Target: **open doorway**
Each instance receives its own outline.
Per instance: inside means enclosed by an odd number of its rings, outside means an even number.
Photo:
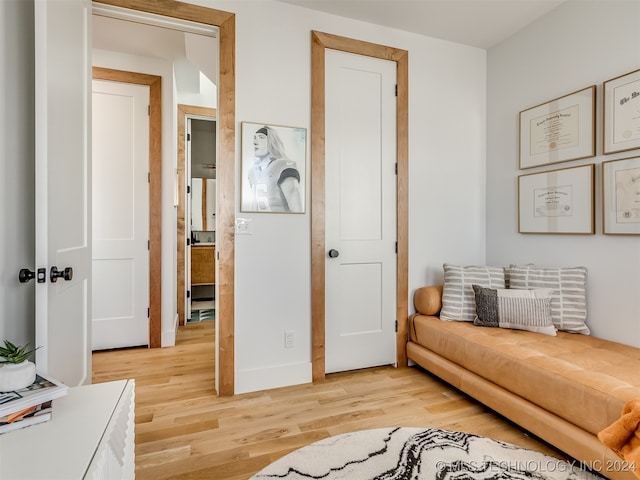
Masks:
[[[233,202],[235,187],[235,62],[234,54],[235,40],[235,16],[230,13],[178,2],[166,1],[159,4],[153,1],[135,1],[108,0],[97,3],[93,6],[108,5],[117,6],[124,10],[135,10],[137,14],[168,17],[170,22],[176,19],[218,27],[219,75],[218,92],[224,92],[223,100],[217,107],[218,149],[217,170],[217,184],[218,198],[224,199],[218,203],[216,253],[220,261],[217,276],[217,288],[216,357],[216,388],[220,395],[234,394],[234,292],[233,288],[234,256],[234,221],[235,211]],[[173,256],[176,250],[171,244],[176,237],[170,238],[166,234],[161,236],[164,241],[156,244],[166,267],[154,277],[159,284],[151,296],[157,295],[159,308],[158,315],[150,317],[150,326],[157,325],[164,331],[166,327],[177,324],[177,316],[174,324],[175,306],[172,300],[167,308],[164,298],[168,298],[167,293],[160,293],[163,285],[175,286],[175,282],[166,280],[168,267],[172,277],[175,270],[169,267],[174,261],[168,261],[167,255]],[[173,216],[163,212],[161,218],[151,218],[151,229],[154,225],[164,232],[167,220],[162,220]],[[165,163],[160,184],[168,185],[167,178],[176,174],[167,175]],[[166,190],[159,194],[157,201],[168,198]],[[140,46],[143,42],[138,38],[133,44]],[[155,45],[157,52],[163,52],[162,48]],[[169,192],[170,198],[175,199],[174,195]]]
[[[216,109],[180,104],[177,109],[178,121],[178,157],[177,172],[178,194],[177,217],[177,294],[178,320],[180,326],[193,322],[215,320],[216,280],[217,265],[215,251],[216,242],[217,168],[216,146],[217,142]]]
[[[158,247],[162,242],[162,220],[166,218],[167,205],[163,205],[161,196],[163,172],[171,161],[175,162],[175,149],[170,147],[173,142],[163,141],[163,132],[167,136],[166,127],[172,122],[170,113],[183,98],[213,107],[217,104],[217,28],[190,22],[172,20],[168,26],[165,19],[151,18],[141,20],[138,14],[134,15],[124,9],[103,7],[94,9],[92,21],[94,77],[118,83],[123,89],[127,85],[144,84],[147,76],[159,87],[145,105],[133,108],[139,102],[131,101],[124,105],[121,119],[103,127],[109,120],[106,114],[94,115],[93,132],[107,131],[107,140],[99,144],[102,151],[110,145],[131,142],[131,148],[125,150],[148,150],[150,159],[148,167],[138,165],[143,158],[137,158],[127,168],[143,168],[144,181],[149,183],[149,195],[143,200],[151,206],[145,219],[144,246],[149,248],[149,267],[145,273],[149,286],[145,309],[135,308],[135,315],[129,313],[129,307],[143,303],[130,301],[126,293],[137,288],[143,278],[138,277],[128,288],[124,286],[131,274],[111,275],[113,279],[108,289],[94,289],[93,324],[98,335],[94,335],[93,345],[118,346],[112,342],[101,341],[103,337],[125,335],[121,330],[142,330],[134,327],[142,321],[149,324],[149,343],[138,340],[137,345],[146,344],[152,347],[173,344],[172,339],[159,340],[161,335],[167,336],[171,324],[168,318],[162,319],[162,298],[158,293],[162,288],[161,269],[163,253]],[[103,184],[112,183],[110,199],[100,203],[119,204],[138,188],[127,182],[126,172],[112,179],[98,171],[94,179],[94,201]],[[129,112],[138,111],[142,107],[154,121],[146,128],[132,128],[116,139],[117,130],[128,121]],[[114,237],[120,254],[131,235],[121,227],[117,233],[106,233],[105,237]],[[118,298],[100,302],[101,290],[116,291],[115,285],[120,285],[122,291]],[[136,211],[141,201],[136,201],[109,216],[116,218],[126,217],[129,210]],[[111,95],[104,103],[111,105],[121,103],[130,97]],[[122,162],[126,155],[121,153],[113,155],[106,163],[110,166]],[[110,272],[101,266],[108,263],[101,258],[94,261],[94,270]],[[134,224],[138,230],[143,221],[141,215],[133,221],[124,220],[119,223]],[[123,264],[127,259],[121,255],[116,259],[120,271],[124,270]],[[126,263],[130,270],[137,268],[142,262],[135,260]],[[101,311],[117,312],[118,323],[106,314]],[[97,215],[93,225],[103,225],[102,215]],[[141,73],[135,74],[124,71],[128,68],[134,68]],[[104,282],[97,277],[94,282],[100,288]],[[97,159],[103,156],[101,151],[93,151]],[[112,329],[100,328],[105,324],[113,325]],[[103,242],[101,236],[94,236],[94,240]],[[94,91],[94,101],[101,98]],[[96,308],[105,303],[109,308]]]
[[[207,321],[215,321],[215,253],[216,217],[215,213],[216,203],[216,161],[215,146],[216,132],[215,119],[190,117],[187,117],[187,165],[189,170],[187,190],[189,194],[187,200],[188,216],[190,228],[187,233],[187,242],[190,251],[187,257],[189,261],[185,269],[188,280],[187,287],[187,310],[186,323],[190,324]]]

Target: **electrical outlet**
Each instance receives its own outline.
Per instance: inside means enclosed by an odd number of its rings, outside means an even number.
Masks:
[[[286,330],[288,331],[285,331],[285,348],[293,348],[295,345],[295,335],[294,331],[290,330]]]

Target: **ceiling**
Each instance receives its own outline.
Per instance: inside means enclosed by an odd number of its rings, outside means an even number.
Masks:
[[[496,45],[560,5],[566,0],[278,0],[282,2],[370,23],[390,27],[483,49],[488,49]]]
[[[390,27],[483,49],[488,49],[501,42],[566,1],[562,0],[278,0],[281,2],[370,23]],[[94,47],[143,55],[148,54],[165,58],[173,58],[184,56],[184,34],[171,29],[154,27],[137,22],[125,22],[106,17],[94,16]],[[136,35],[137,42],[129,41],[134,28],[145,33]]]

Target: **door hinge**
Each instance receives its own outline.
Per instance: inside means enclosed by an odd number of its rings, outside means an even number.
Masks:
[[[397,255],[398,251],[398,243],[396,240],[395,245],[395,252]]]
[[[191,139],[191,134],[189,133],[187,133],[187,141],[190,141]]]
[[[150,116],[150,105],[148,105],[148,116]]]
[[[395,88],[395,95],[397,98],[398,94],[398,86],[396,83]]]
[[[191,244],[191,239],[189,238],[187,238],[186,243],[187,246],[190,246]]]
[[[395,163],[395,175],[398,175],[398,163]]]
[[[147,244],[148,242],[147,248],[148,246],[148,250],[150,250],[150,240],[148,240],[148,241]]]
[[[187,189],[187,194],[190,194],[191,192],[191,188],[188,184]]]
[[[399,327],[399,325],[398,320],[395,320],[395,331],[397,334]]]
[[[148,183],[150,183],[150,172],[148,172]]]
[[[191,297],[191,291],[189,290],[187,290],[186,297],[189,298]]]
[[[148,308],[147,311],[147,316],[149,319],[150,315],[150,308]]]

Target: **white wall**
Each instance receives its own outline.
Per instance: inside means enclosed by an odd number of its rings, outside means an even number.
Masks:
[[[588,268],[588,323],[594,335],[640,347],[640,238],[636,236],[611,236],[602,234],[601,161],[640,155],[639,150],[604,157],[602,149],[602,82],[640,68],[640,1],[627,1],[569,1],[503,43],[488,51],[487,127],[487,262],[494,264],[524,263],[528,262],[548,266],[568,266],[583,265]],[[518,112],[586,87],[597,84],[596,157],[523,171],[518,170]],[[521,174],[580,165],[596,163],[596,235],[535,235],[517,233],[517,177]]]
[[[410,124],[409,139],[410,173],[409,290],[440,280],[442,262],[481,263],[485,260],[484,152],[485,142],[485,51],[268,1],[233,2],[192,0],[201,5],[237,13],[236,71],[237,169],[239,183],[240,125],[242,121],[263,122],[304,127],[310,127],[310,38],[312,29],[409,50]],[[311,381],[310,214],[296,215],[241,214],[236,198],[238,215],[251,218],[253,234],[236,238],[236,388],[238,392]],[[15,212],[3,203],[0,242],[5,257],[0,278],[3,298],[0,317],[4,329],[16,329],[27,337],[33,321],[27,312],[34,297],[20,297],[13,279],[22,263],[33,258],[33,210],[33,183],[32,119],[19,119],[16,143],[9,143],[0,161],[2,180],[12,187],[3,190],[14,201],[20,197],[28,208]],[[16,45],[3,46],[2,71],[15,72],[15,76],[4,75],[2,90],[7,106],[12,95],[20,108],[32,111],[32,47],[27,33],[33,19],[29,12],[19,23],[3,14],[3,30],[25,48],[15,51],[15,57],[5,58]],[[172,203],[174,158],[163,160],[163,295],[163,319],[175,315],[175,294],[174,211],[166,207]],[[101,57],[101,66],[141,71],[139,62],[128,66]],[[284,349],[283,332],[290,329],[296,331],[296,348]],[[174,142],[174,131],[163,123],[164,142]],[[8,6],[31,2],[0,2],[4,11]],[[24,158],[27,165],[15,166],[16,160]],[[24,328],[20,321],[30,321],[30,327]],[[8,28],[15,23],[25,30]],[[153,69],[147,73],[162,74]]]
[[[33,6],[32,2],[0,1],[0,81],[0,341],[8,339],[15,343],[34,342],[35,288],[35,279],[25,285],[18,282],[18,273],[21,268],[34,269],[35,241],[34,152],[34,100],[33,96],[34,82],[34,71]]]
[[[269,1],[223,2],[203,2],[199,4],[236,13],[236,48],[237,70],[236,111],[238,156],[240,152],[240,122],[245,121],[310,128],[311,29],[409,50],[410,124],[409,140],[410,170],[410,291],[440,277],[443,261],[484,263],[485,248],[484,215],[485,51]],[[235,321],[236,391],[240,392],[311,381],[311,310],[309,180],[307,175],[307,212],[303,215],[236,214],[251,219],[252,235],[236,236],[236,290]],[[296,348],[284,348],[284,330],[295,330]]]
[[[200,75],[200,91],[196,93],[194,92],[185,92],[177,91],[176,95],[177,99],[175,103],[208,108],[216,108],[217,104],[217,88],[215,84],[210,81],[202,72]],[[217,45],[217,40],[212,38],[211,42]]]
[[[310,29],[318,30],[410,50],[410,180],[409,293],[419,286],[442,280],[442,262],[503,264],[530,261],[546,265],[586,265],[589,269],[590,326],[597,335],[639,345],[640,279],[640,243],[637,237],[613,237],[601,235],[599,183],[597,189],[597,236],[520,235],[516,233],[517,112],[595,83],[601,88],[602,81],[638,68],[640,64],[640,15],[637,2],[569,2],[488,53],[488,68],[483,51],[269,1],[234,2],[190,0],[194,3],[237,13],[237,122],[254,121],[310,127]],[[302,215],[240,215],[252,218],[253,235],[237,238],[236,261],[236,379],[238,391],[310,381],[310,214]],[[0,2],[1,58],[0,90],[3,104],[0,128],[0,184],[3,197],[0,215],[0,337],[14,335],[18,342],[33,336],[33,287],[20,286],[15,279],[18,269],[33,262],[33,120],[28,112],[33,112],[32,2]],[[163,243],[163,272],[175,269],[173,241]],[[295,329],[298,347],[284,350],[283,330]],[[163,170],[163,196],[173,191],[173,174]],[[163,238],[171,238],[175,217],[163,217]],[[175,298],[175,284],[163,275],[163,294]],[[485,68],[488,72],[486,131],[485,135]],[[597,163],[616,155],[602,156],[599,141]],[[175,306],[167,313],[163,303],[163,317],[175,315]],[[485,137],[487,153],[485,211]],[[601,125],[598,105],[598,140]],[[172,198],[163,198],[164,206],[172,202]]]

